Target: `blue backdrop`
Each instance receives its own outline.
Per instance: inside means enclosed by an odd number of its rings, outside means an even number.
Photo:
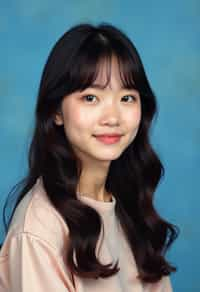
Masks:
[[[0,159],[1,163],[0,204],[0,241],[5,237],[3,226],[2,207],[9,190],[17,181],[25,175],[27,167],[27,151],[31,136],[33,124],[33,115],[37,92],[42,69],[48,54],[57,39],[71,26],[77,23],[88,21],[96,24],[103,21],[109,22],[124,30],[134,42],[142,58],[147,74],[158,100],[159,112],[158,118],[152,130],[152,142],[160,157],[165,167],[165,177],[161,182],[155,194],[155,203],[160,212],[167,219],[180,227],[181,231],[180,236],[168,253],[168,259],[174,264],[178,266],[178,272],[172,275],[171,279],[174,291],[187,292],[200,292],[199,270],[200,254],[199,214],[200,198],[199,186],[200,176],[200,150],[199,146],[200,138],[200,94],[199,90],[200,78],[200,1],[194,0],[145,1],[111,0],[58,0],[6,1],[0,0]]]

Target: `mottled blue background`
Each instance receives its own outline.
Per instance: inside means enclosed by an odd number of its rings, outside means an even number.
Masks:
[[[158,100],[159,112],[158,118],[152,130],[152,142],[165,166],[166,173],[155,194],[156,206],[162,214],[167,219],[180,227],[181,231],[180,236],[168,253],[168,259],[174,264],[178,266],[178,272],[172,275],[171,279],[174,291],[187,292],[200,292],[199,266],[200,262],[200,238],[199,225],[200,193],[199,189],[200,173],[200,153],[199,149],[200,135],[200,94],[199,90],[200,78],[200,1],[196,0],[169,1],[87,0],[68,0],[46,1],[32,0],[4,1],[0,0],[0,136],[0,160],[1,164],[0,203],[0,215],[2,215],[2,208],[9,189],[26,173],[27,163],[27,151],[33,125],[33,114],[41,72],[49,52],[56,40],[71,26],[80,22],[91,22],[95,24],[104,21],[112,23],[125,31],[135,44],[142,58],[147,74]],[[1,223],[0,240],[4,239],[4,231]]]

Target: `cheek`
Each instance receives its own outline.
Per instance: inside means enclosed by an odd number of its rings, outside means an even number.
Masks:
[[[139,127],[139,126],[141,119],[141,110],[139,107],[135,109],[131,111],[131,110],[126,112],[126,113],[125,117],[126,121],[127,124],[130,129],[134,129],[138,127]]]
[[[77,131],[78,131],[80,135],[84,129],[91,129],[92,126],[94,121],[90,113],[89,115],[88,112],[84,111],[83,109],[81,110],[77,107],[65,114],[65,127],[68,132]]]

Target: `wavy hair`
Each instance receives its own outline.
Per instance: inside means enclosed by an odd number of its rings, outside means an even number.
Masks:
[[[90,86],[96,80],[102,61],[110,66],[112,56],[116,56],[120,70],[120,77],[125,88],[134,88],[140,92],[142,115],[140,125],[136,136],[134,140],[117,159],[111,162],[105,185],[106,191],[113,194],[116,199],[116,215],[121,225],[135,259],[141,281],[148,282],[156,282],[163,276],[174,272],[178,269],[165,260],[165,253],[178,235],[178,227],[163,219],[156,210],[153,204],[153,196],[156,188],[161,178],[164,174],[164,167],[150,144],[149,133],[154,116],[157,112],[156,98],[149,84],[140,56],[131,40],[127,37],[125,33],[112,25],[107,23],[102,23],[96,26],[86,23],[81,23],[70,28],[56,43],[49,55],[43,70],[38,93],[35,115],[35,126],[28,157],[29,167],[27,176],[11,191],[15,193],[18,188],[18,195],[15,206],[7,224],[4,216],[4,224],[7,231],[15,210],[18,204],[35,183],[38,177],[42,177],[45,190],[50,200],[65,221],[70,231],[70,236],[68,250],[66,257],[66,264],[72,272],[81,277],[89,278],[108,277],[119,271],[118,262],[103,265],[95,255],[95,250],[102,226],[101,218],[97,211],[77,199],[76,191],[81,172],[81,162],[75,154],[65,134],[62,126],[57,126],[54,121],[55,115],[60,109],[63,98],[74,91],[83,90]],[[75,251],[77,263],[74,262],[73,254]],[[90,226],[82,222],[93,222]],[[108,70],[107,82],[109,82],[110,75]]]

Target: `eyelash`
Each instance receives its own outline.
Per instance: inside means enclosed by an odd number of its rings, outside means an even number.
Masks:
[[[96,96],[92,94],[89,94],[82,96],[82,99],[86,99],[86,97],[91,96],[95,96],[96,98]],[[133,97],[134,102],[136,99],[137,98],[133,95],[124,95],[126,96],[122,96],[125,97],[129,96]]]

